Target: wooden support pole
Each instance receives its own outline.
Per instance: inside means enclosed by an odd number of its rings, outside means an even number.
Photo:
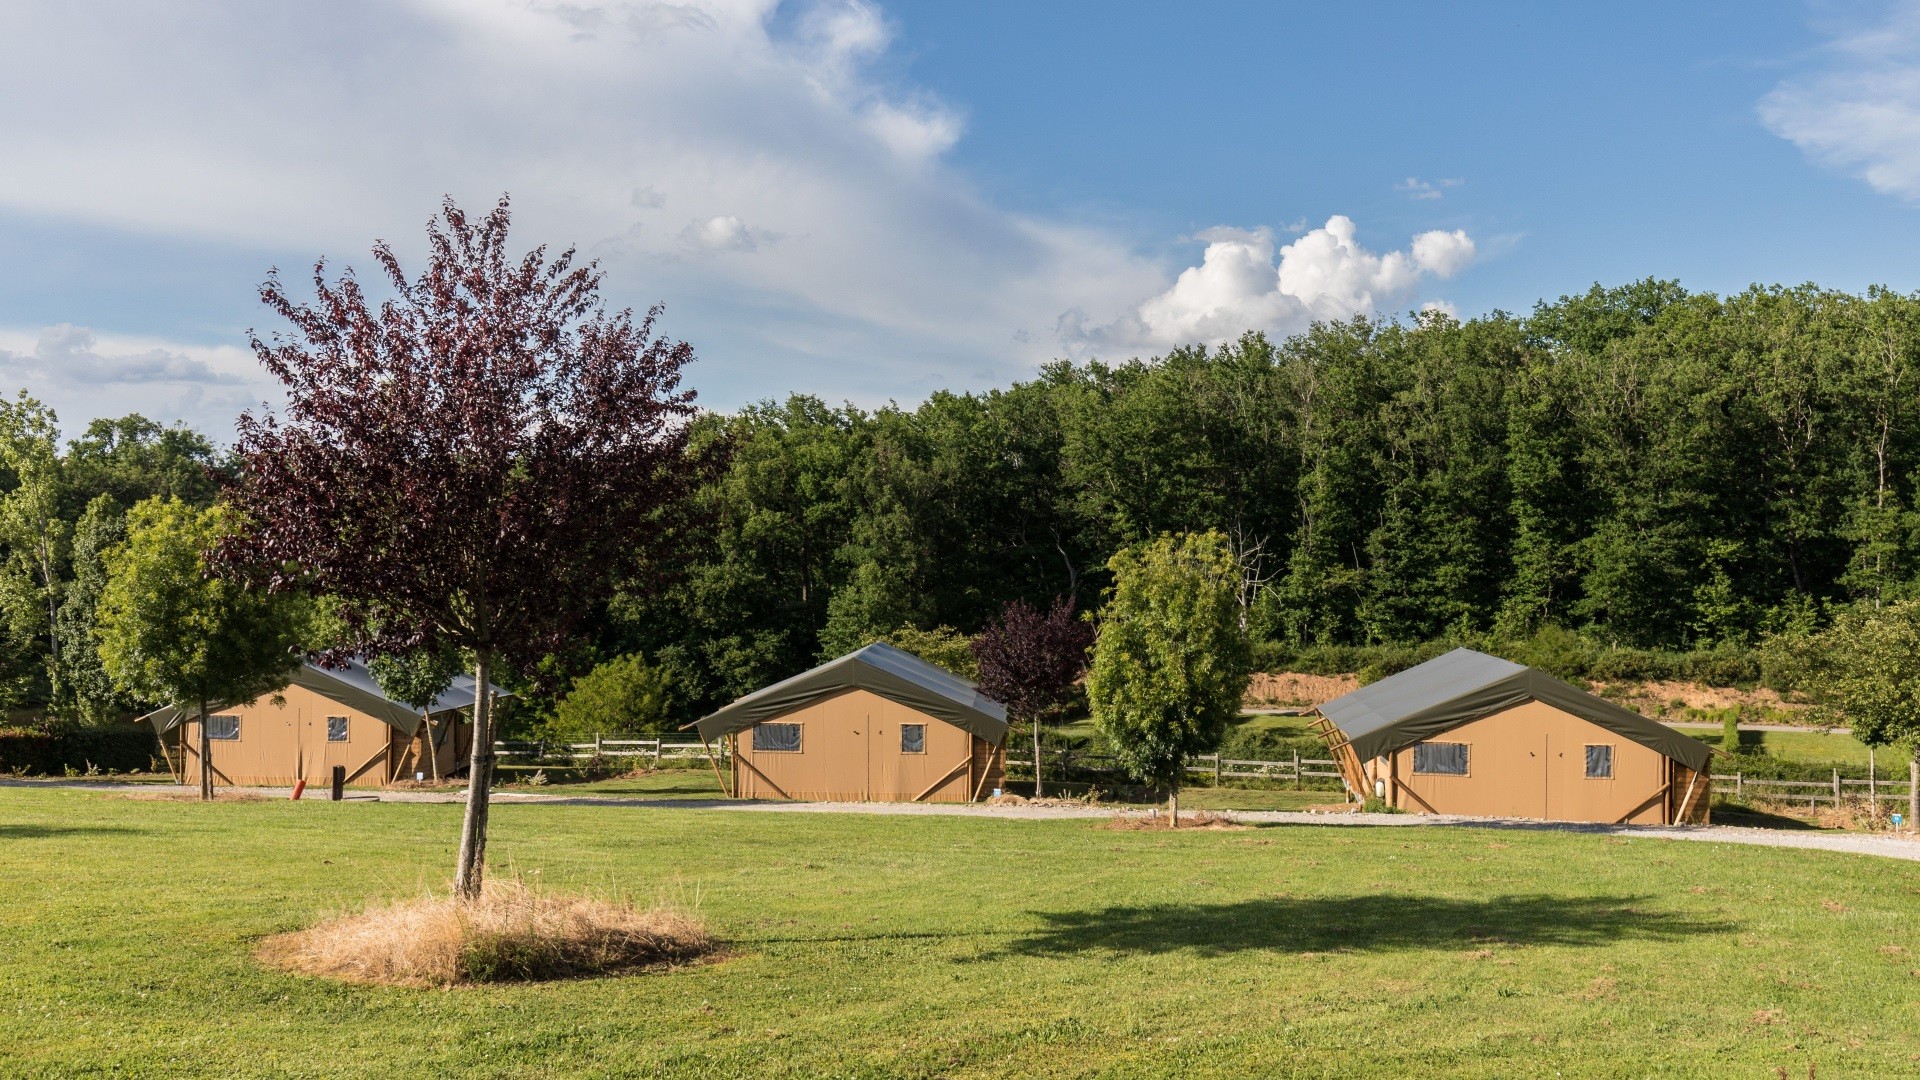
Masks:
[[[733,763],[736,770],[743,766],[771,788],[776,793],[783,798],[791,800],[793,797],[787,793],[748,760],[736,752],[733,758]]]
[[[1920,817],[1920,760],[1910,761],[1909,809],[1906,824],[1909,831],[1913,831],[1916,827],[1916,822]]]
[[[1838,770],[1834,769],[1832,772],[1832,790],[1833,804],[1837,810],[1841,806],[1842,792],[1842,788],[1840,776]]]
[[[702,744],[708,757],[718,784],[726,797],[733,797],[733,793],[726,781],[722,777],[718,765],[717,758],[714,754],[711,744],[703,736]],[[658,764],[659,744],[657,739],[655,746],[656,768]]]
[[[1674,824],[1684,824],[1687,820],[1695,789],[1701,775],[1698,771],[1691,771],[1690,779],[1677,814],[1675,816]]]
[[[968,757],[953,768],[946,774],[913,798],[912,802],[919,802],[953,780],[964,771],[969,769],[973,760],[973,756],[970,750]]]

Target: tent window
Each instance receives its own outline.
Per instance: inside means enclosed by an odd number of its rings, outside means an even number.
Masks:
[[[925,739],[926,724],[903,724],[900,729],[901,735],[901,752],[905,754],[922,754],[926,752]]]
[[[327,716],[327,741],[332,742],[348,742],[349,718],[344,716]]]
[[[754,751],[791,752],[801,752],[801,725],[797,723],[761,723],[753,729],[752,747]]]
[[[239,736],[240,717],[231,715],[211,715],[206,718],[207,736],[210,740],[237,740]]]
[[[1417,774],[1468,775],[1469,744],[1459,743],[1421,743],[1414,746],[1413,772]]]
[[[1609,744],[1585,745],[1586,770],[1584,775],[1589,778],[1611,779],[1613,775],[1613,746]]]

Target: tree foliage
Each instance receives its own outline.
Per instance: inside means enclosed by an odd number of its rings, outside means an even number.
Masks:
[[[210,570],[208,554],[235,529],[234,513],[222,506],[198,511],[176,498],[153,498],[137,503],[127,515],[126,540],[104,551],[105,584],[98,601],[97,639],[102,667],[121,693],[191,709],[201,718],[203,754],[207,707],[243,702],[283,689],[302,660],[307,608],[299,594],[271,594]],[[203,773],[203,793],[210,793],[211,777]]]
[[[1920,760],[1920,600],[1903,600],[1878,608],[1861,607],[1841,612],[1828,629],[1799,642],[1798,657],[1805,666],[1809,685],[1852,726],[1855,737],[1870,745],[1908,744]]]
[[[548,727],[556,735],[628,734],[658,735],[670,729],[671,688],[665,673],[637,654],[606,661],[575,680],[566,696],[557,705]]]
[[[1118,552],[1109,563],[1115,584],[1101,621],[1086,688],[1094,722],[1123,768],[1139,782],[1177,792],[1188,756],[1213,751],[1237,713],[1248,681],[1249,647],[1239,625],[1234,596],[1238,564],[1227,538],[1216,532],[1165,537]]]
[[[429,229],[426,268],[410,278],[385,242],[372,252],[393,298],[375,305],[350,272],[329,283],[323,264],[314,269],[312,303],[296,302],[276,275],[262,285],[262,299],[293,331],[252,342],[261,362],[287,389],[283,416],[245,414],[239,421],[241,473],[229,492],[253,526],[226,546],[225,557],[281,589],[302,580],[332,597],[346,646],[372,655],[460,649],[474,654],[476,683],[486,688],[497,657],[528,671],[575,642],[584,622],[624,579],[634,586],[642,555],[680,536],[668,520],[697,474],[686,436],[693,395],[678,386],[692,347],[654,335],[655,310],[637,321],[630,311],[608,312],[599,299],[600,273],[593,264],[576,267],[571,249],[549,260],[543,247],[516,259],[506,250],[510,216],[507,201],[473,221],[449,199]],[[493,741],[491,696],[483,692],[475,709],[468,807],[456,877],[462,895],[478,895],[483,866]]]
[[[1036,798],[1044,795],[1040,729],[1043,722],[1062,714],[1075,699],[1078,682],[1087,669],[1088,655],[1095,636],[1092,623],[1076,616],[1073,600],[1059,596],[1045,613],[1023,600],[1009,601],[1000,615],[969,642],[978,670],[979,687],[986,696],[1005,705],[1012,721],[1029,725],[1032,736]]]

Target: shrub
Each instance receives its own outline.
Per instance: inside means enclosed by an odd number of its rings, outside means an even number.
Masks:
[[[57,723],[46,729],[0,728],[0,773],[22,773],[34,775],[59,775],[84,773],[89,766],[105,772],[135,772],[149,769],[159,749],[152,728],[142,725],[120,724],[99,726]]]
[[[548,727],[554,734],[567,735],[658,733],[667,727],[671,688],[663,670],[649,665],[636,654],[607,661],[575,680],[569,694],[556,705]]]
[[[923,630],[909,626],[898,629],[887,635],[885,642],[964,679],[978,680],[978,666],[968,638],[951,627],[941,626],[931,630]]]

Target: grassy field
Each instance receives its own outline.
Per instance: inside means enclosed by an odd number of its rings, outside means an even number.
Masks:
[[[502,805],[495,810],[495,868],[549,884],[693,904],[731,944],[727,960],[678,972],[555,984],[430,991],[336,985],[263,970],[251,957],[257,939],[375,899],[416,894],[445,877],[459,808],[448,804],[140,802],[87,791],[0,789],[0,1039],[9,1076],[1047,1076],[1770,1076],[1912,1075],[1920,1058],[1920,867],[1859,856],[1502,830],[1295,827],[1178,833],[1108,831],[1098,823]]]

